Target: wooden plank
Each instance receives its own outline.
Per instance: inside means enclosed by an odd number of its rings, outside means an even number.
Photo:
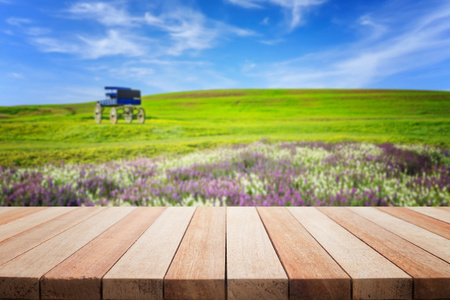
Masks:
[[[225,299],[225,215],[226,211],[224,207],[198,207],[196,211],[182,241],[170,267],[164,279],[164,299]]]
[[[142,234],[159,216],[163,212],[165,208],[161,207],[141,207],[136,209],[61,263],[42,277],[41,282],[41,299],[101,299],[101,280],[104,275]]]
[[[440,208],[434,207],[407,207],[410,209],[425,215],[429,216],[447,223],[450,223],[450,215],[447,211]]]
[[[280,259],[289,277],[289,293],[290,299],[351,299],[351,279],[333,259],[322,247],[294,217],[285,207],[259,207],[258,211],[271,240]]]
[[[353,207],[349,209],[363,217],[376,223],[380,226],[388,230],[410,242],[433,254],[450,263],[450,240],[428,231],[422,228],[392,216],[374,208],[366,207]]]
[[[168,207],[161,215],[150,227],[121,258],[103,278],[103,299],[163,299],[163,280],[194,213],[195,207]]]
[[[0,207],[0,225],[3,225],[15,220],[22,218],[34,213],[41,211],[45,209],[45,207]]]
[[[354,299],[412,299],[412,280],[410,276],[366,244],[315,208],[288,208],[294,216],[324,248],[334,259],[352,278],[353,290],[352,294]]]
[[[450,293],[450,265],[446,262],[389,231],[344,207],[324,207],[319,209],[339,224],[355,235],[378,252],[391,261],[411,276],[413,277],[413,285],[414,289],[413,296],[417,299],[433,299],[447,298]]]
[[[0,298],[19,299],[39,299],[39,280],[42,276],[101,233],[135,209],[121,207],[119,208],[108,208],[74,227],[36,247],[3,265],[0,268]]]
[[[288,286],[288,278],[274,249],[257,212],[255,207],[229,207],[227,210],[227,285],[228,299],[288,299],[289,295]]]
[[[1,206],[0,209],[0,217],[14,210],[16,210],[21,208],[23,207],[11,206]]]
[[[0,242],[5,240],[15,235],[55,218],[74,210],[77,208],[71,207],[55,207],[51,209],[46,209],[30,215],[25,218],[21,218],[0,226]]]
[[[1,265],[44,242],[73,226],[74,226],[104,209],[105,208],[79,208],[68,213],[53,219],[14,236],[0,243],[0,265]]]
[[[409,209],[405,207],[376,207],[380,210],[391,215],[421,227],[429,231],[439,235],[448,239],[450,239],[450,224],[442,221],[417,212]]]

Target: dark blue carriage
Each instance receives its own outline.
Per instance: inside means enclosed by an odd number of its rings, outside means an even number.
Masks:
[[[105,107],[111,107],[110,112],[110,119],[111,123],[116,124],[118,119],[118,110],[123,110],[123,114],[126,122],[131,123],[133,119],[133,115],[136,115],[137,122],[143,124],[145,121],[145,112],[143,108],[137,106],[141,106],[141,94],[140,90],[134,90],[130,88],[122,87],[114,87],[108,86],[104,89],[108,91],[105,95],[110,98],[108,99],[97,101],[95,109],[95,119],[97,123],[101,123],[103,111]],[[134,110],[138,110],[136,114],[134,114]]]

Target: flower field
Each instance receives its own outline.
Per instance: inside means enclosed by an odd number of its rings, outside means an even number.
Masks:
[[[128,205],[157,206],[217,205],[238,206],[328,205],[412,206],[419,205],[450,206],[450,161],[448,152],[437,148],[418,145],[397,145],[387,144],[300,142],[282,143],[257,142],[252,144],[231,146],[176,156],[116,161],[99,164],[50,164],[34,168],[0,167],[0,206],[101,205],[123,206]]]

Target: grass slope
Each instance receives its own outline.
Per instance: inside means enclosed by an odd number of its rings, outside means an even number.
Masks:
[[[393,90],[272,90],[218,90],[162,94],[143,97],[143,105],[147,114],[146,124],[142,125],[136,123],[126,124],[122,117],[117,125],[110,124],[108,117],[109,109],[105,110],[103,124],[95,124],[93,117],[94,103],[55,105],[0,107],[0,165],[6,166],[14,164],[26,166],[64,160],[71,162],[95,162],[141,155],[150,156],[173,153],[186,153],[198,149],[208,148],[223,144],[247,142],[264,139],[293,141],[297,140],[346,141],[364,141],[378,143],[419,143],[447,147],[450,139],[450,92]]]

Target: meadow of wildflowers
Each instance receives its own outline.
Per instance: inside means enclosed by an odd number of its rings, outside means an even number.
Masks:
[[[224,147],[180,156],[161,157],[154,159],[142,158],[98,164],[50,164],[36,168],[0,167],[0,206],[101,205],[123,206],[128,205],[156,206],[219,205],[237,206],[330,205],[412,206],[419,205],[450,206],[450,176],[449,153],[437,148],[418,145],[397,145],[387,144],[303,142],[281,143],[258,142],[253,144]]]

